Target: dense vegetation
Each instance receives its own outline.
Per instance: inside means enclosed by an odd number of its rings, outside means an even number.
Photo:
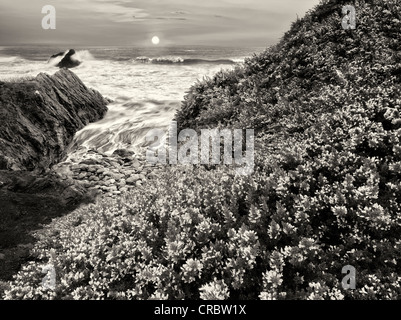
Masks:
[[[229,167],[221,166],[212,169],[199,166],[187,168],[171,167],[155,181],[113,203],[103,202],[78,210],[66,217],[56,220],[38,235],[39,240],[33,252],[35,259],[24,266],[6,292],[5,298],[146,299],[401,299],[401,183],[401,115],[401,33],[401,6],[397,0],[381,1],[354,1],[357,12],[357,30],[343,30],[341,26],[343,1],[326,1],[295,22],[279,44],[247,60],[244,66],[232,71],[224,71],[193,86],[177,115],[178,126],[200,129],[210,127],[255,128],[256,171],[252,176],[236,176]],[[43,289],[41,267],[49,261],[58,272],[56,290]],[[343,290],[341,268],[350,264],[357,269],[357,290]]]

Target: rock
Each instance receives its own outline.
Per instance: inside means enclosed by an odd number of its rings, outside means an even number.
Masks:
[[[103,190],[107,192],[119,191],[118,190],[116,186],[111,186],[109,187],[102,187],[102,191]]]
[[[118,156],[122,158],[127,158],[127,159],[131,158],[136,154],[132,151],[131,151],[124,149],[118,149],[113,152],[112,156]]]
[[[81,169],[80,165],[76,164],[75,164],[71,166],[71,171],[75,172],[79,172]]]
[[[98,160],[94,159],[86,159],[80,162],[80,164],[82,164],[87,165],[87,169],[90,166],[97,165],[101,163]]]
[[[86,188],[90,188],[92,186],[90,182],[88,180],[85,180],[81,181],[81,184]]]
[[[50,57],[49,61],[55,58],[62,56],[64,56],[65,52],[62,52],[55,54]]]
[[[93,181],[96,182],[100,180],[97,176],[90,176],[88,180],[91,182]]]
[[[154,172],[152,174],[152,172],[148,174],[147,177],[149,179],[155,179],[159,176]]]
[[[138,180],[136,183],[137,188],[138,187],[141,187],[142,186],[142,182]]]
[[[95,187],[96,188],[93,188],[89,190],[88,189],[88,193],[92,198],[96,198],[102,195],[102,190],[99,189]]]
[[[76,204],[80,202],[80,199],[82,199],[85,193],[85,191],[77,186],[73,186],[64,190],[61,196],[64,202],[64,203],[69,205],[72,204]]]
[[[109,186],[115,184],[116,181],[113,179],[108,180],[104,181],[104,185],[107,186]]]
[[[88,124],[101,119],[107,111],[108,101],[96,91],[87,88],[74,73],[66,69],[62,69],[51,76],[42,73],[32,80],[25,80],[0,83],[0,169],[13,170],[35,170],[42,171],[57,163],[66,155],[66,151],[76,132]],[[34,93],[39,90],[39,95]]]
[[[85,172],[81,172],[78,176],[77,178],[80,180],[82,180],[86,178],[87,177],[87,173]]]
[[[126,178],[126,183],[130,185],[134,185],[137,181],[141,179],[141,175],[135,174],[133,175],[127,179]]]
[[[98,169],[99,168],[94,165],[90,165],[88,168],[88,172],[95,173],[97,172]]]
[[[111,178],[117,181],[118,181],[122,179],[125,177],[124,174],[116,173],[112,173],[110,176]]]
[[[132,167],[138,170],[141,166],[141,165],[139,161],[135,159],[132,163]]]
[[[81,171],[88,171],[89,166],[88,165],[81,162],[79,165],[79,167]]]
[[[119,182],[116,184],[120,187],[123,187],[127,184],[125,179],[121,179],[120,182]]]
[[[80,65],[81,63],[81,61],[79,61],[75,51],[74,49],[70,49],[66,55],[63,58],[57,65],[57,67],[62,68],[67,68],[67,69],[76,67]]]

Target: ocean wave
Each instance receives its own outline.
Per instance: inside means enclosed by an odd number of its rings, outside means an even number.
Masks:
[[[77,53],[76,54],[77,58],[81,61],[96,60],[92,54],[91,54],[89,50],[79,50],[75,52]]]
[[[229,64],[231,65],[236,64],[241,61],[237,61],[229,59],[220,59],[212,60],[196,58],[187,58],[177,57],[171,56],[173,57],[159,57],[155,58],[143,57],[137,57],[137,58],[133,60],[138,63],[164,64],[180,64],[185,65],[206,64]]]
[[[109,105],[109,110],[103,119],[89,125],[77,133],[69,149],[69,154],[73,153],[82,148],[94,150],[108,154],[112,154],[117,149],[126,149],[138,152],[144,148],[148,143],[145,138],[146,134],[152,129],[158,129],[167,130],[174,116],[176,111],[180,107],[181,102],[177,100],[160,100],[150,99],[141,101],[137,101],[133,98],[128,99],[124,96],[116,98],[114,102]]]
[[[14,62],[18,59],[20,58],[17,56],[0,56],[0,63],[9,63]]]

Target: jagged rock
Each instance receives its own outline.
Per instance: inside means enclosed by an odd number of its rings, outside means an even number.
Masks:
[[[52,76],[42,73],[32,80],[25,80],[21,82],[0,82],[0,169],[23,170],[45,169],[61,160],[65,155],[66,149],[76,132],[91,122],[101,119],[106,114],[108,101],[96,91],[87,88],[74,73],[66,69],[62,69]]]
[[[60,52],[60,53],[55,54],[51,56],[49,60],[62,56],[64,56],[65,53],[64,52]]]
[[[81,63],[82,62],[78,60],[76,56],[76,53],[74,49],[70,49],[66,55],[63,58],[57,65],[57,67],[62,68],[73,68],[79,66]]]

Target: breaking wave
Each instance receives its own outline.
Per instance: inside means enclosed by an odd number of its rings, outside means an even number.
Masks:
[[[133,61],[140,63],[163,64],[181,64],[186,65],[205,64],[228,65],[232,65],[238,63],[239,61],[237,62],[233,60],[229,59],[222,59],[212,60],[192,58],[193,59],[187,59],[180,57],[159,57],[155,58],[143,57],[138,57]]]

